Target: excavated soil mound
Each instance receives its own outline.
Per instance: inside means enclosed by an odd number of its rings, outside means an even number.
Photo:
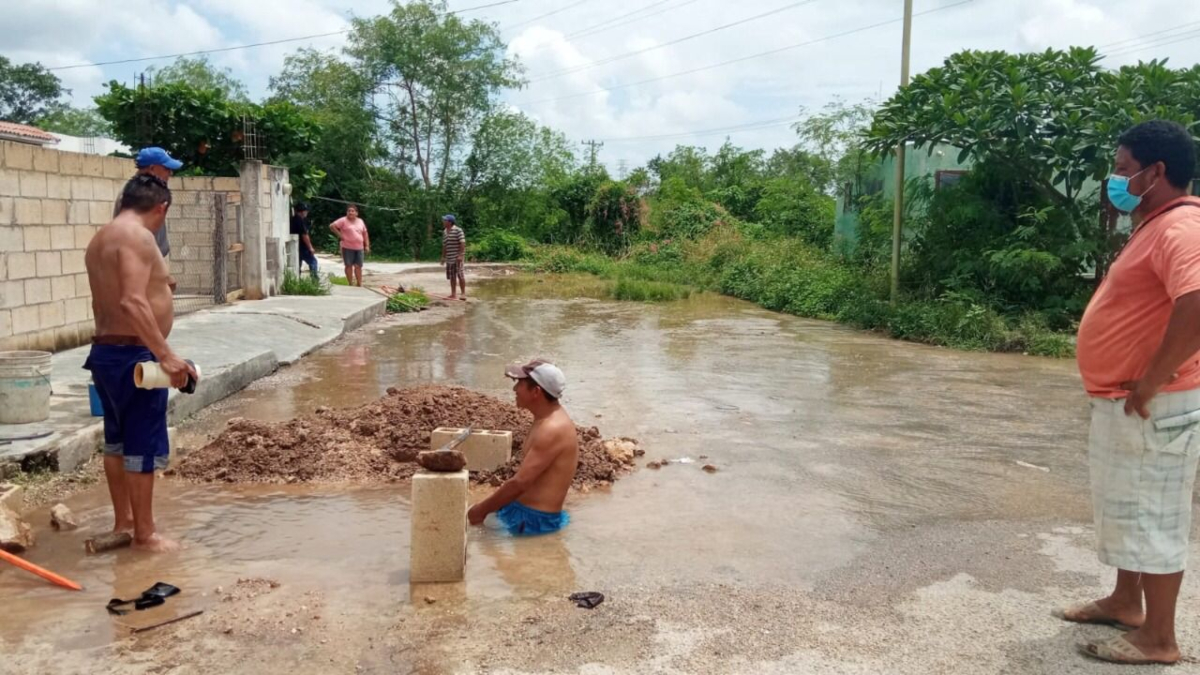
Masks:
[[[532,415],[500,400],[458,387],[429,385],[405,389],[390,388],[387,395],[375,403],[347,409],[318,408],[312,415],[277,424],[239,418],[230,420],[225,430],[207,446],[187,453],[171,474],[196,482],[261,483],[310,483],[336,482],[385,483],[407,479],[418,470],[416,455],[429,448],[430,431],[441,426],[513,431],[514,460],[494,472],[472,475],[472,480],[496,485],[514,474],[521,458],[521,448],[532,422]],[[632,467],[637,444],[629,439],[604,441],[596,428],[577,427],[581,456],[573,486],[582,489],[611,483]]]

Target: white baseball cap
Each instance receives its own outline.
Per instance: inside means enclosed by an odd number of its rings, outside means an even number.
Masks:
[[[507,367],[505,373],[508,377],[517,380],[530,378],[548,394],[555,399],[560,399],[566,386],[565,374],[554,364],[538,359],[522,365],[516,364]]]

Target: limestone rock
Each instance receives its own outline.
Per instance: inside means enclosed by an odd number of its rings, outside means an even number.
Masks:
[[[6,507],[0,506],[0,548],[10,553],[18,554],[33,546],[35,542],[34,534],[30,526],[11,510]]]
[[[459,450],[440,451],[424,451],[417,454],[417,464],[430,471],[439,472],[454,472],[461,471],[466,465],[466,456]]]
[[[635,457],[640,456],[645,452],[640,452],[637,443],[626,439],[614,439],[604,441],[602,445],[607,454],[612,460],[626,465],[633,464]]]
[[[54,506],[51,510],[51,526],[56,530],[67,531],[77,529],[78,524],[73,513],[64,505],[60,503]]]

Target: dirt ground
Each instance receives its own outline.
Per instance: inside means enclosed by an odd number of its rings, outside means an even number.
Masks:
[[[428,385],[402,389],[390,388],[387,395],[375,403],[341,410],[321,405],[311,414],[278,424],[235,417],[210,444],[186,454],[169,474],[197,482],[254,483],[388,483],[408,479],[419,468],[415,461],[418,453],[429,449],[430,432],[437,427],[467,427],[513,431],[514,455],[510,463],[494,472],[473,474],[475,482],[496,484],[514,474],[522,457],[521,449],[533,420],[530,414],[510,404],[461,387]],[[632,467],[633,454],[614,451],[614,443],[606,443],[597,428],[577,427],[581,458],[574,482],[576,489],[610,484]]]

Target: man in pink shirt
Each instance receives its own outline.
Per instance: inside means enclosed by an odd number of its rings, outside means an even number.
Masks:
[[[1115,208],[1132,214],[1134,230],[1087,307],[1078,332],[1077,359],[1085,388],[1091,399],[1091,422],[1088,453],[1099,560],[1118,569],[1115,590],[1105,598],[1062,610],[1059,616],[1073,622],[1110,624],[1130,630],[1117,637],[1080,647],[1086,655],[1118,663],[1175,663],[1181,659],[1173,622],[1188,551],[1193,490],[1200,450],[1200,199],[1187,195],[1196,167],[1196,143],[1181,125],[1149,120],[1123,133],[1106,191]]]
[[[345,217],[339,218],[330,225],[330,229],[339,236],[347,281],[351,285],[362,286],[362,269],[364,262],[364,252],[370,254],[369,235],[364,221],[358,217],[358,211],[356,205],[349,205]]]

